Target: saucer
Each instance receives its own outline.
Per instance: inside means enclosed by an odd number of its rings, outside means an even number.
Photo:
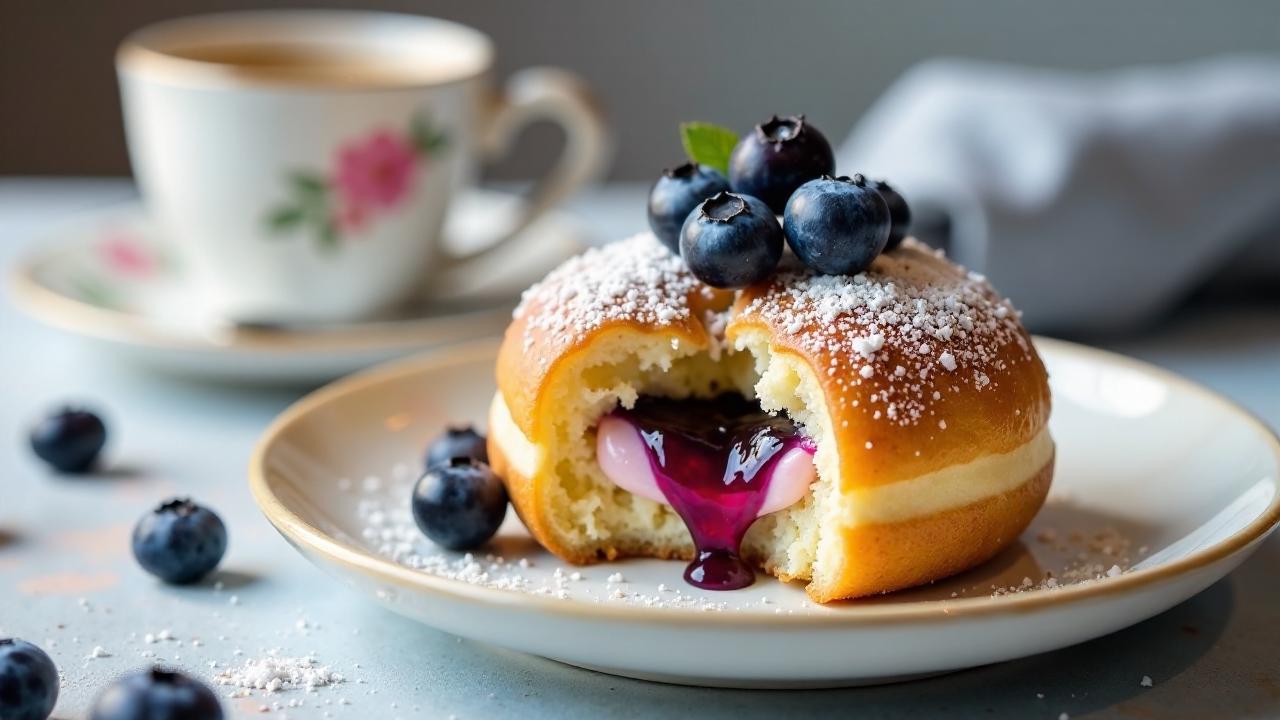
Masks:
[[[39,321],[90,340],[114,354],[146,366],[185,375],[246,382],[318,382],[419,350],[502,333],[521,291],[569,256],[584,249],[588,233],[578,219],[563,211],[551,211],[526,229],[515,243],[430,283],[432,295],[397,316],[362,322],[288,326],[248,326],[232,324],[191,305],[183,268],[168,251],[139,202],[91,214],[51,234],[15,266],[11,284],[17,305]],[[508,193],[474,190],[459,197],[446,229],[447,246],[460,250],[486,244],[522,207],[522,198]]]
[[[449,424],[483,421],[494,390],[495,342],[466,343],[364,372],[317,391],[290,407],[266,432],[251,461],[250,488],[263,513],[302,555],[370,601],[445,632],[607,673],[682,684],[748,688],[828,687],[888,682],[1020,658],[1084,642],[1152,617],[1204,590],[1242,562],[1280,521],[1280,443],[1265,426],[1222,397],[1169,372],[1122,356],[1064,342],[1037,338],[1055,398],[1050,428],[1057,444],[1057,467],[1049,500],[1019,541],[976,569],[921,587],[865,599],[821,605],[811,602],[800,585],[762,576],[749,589],[715,593],[687,586],[681,579],[684,562],[639,559],[571,568],[535,544],[512,511],[492,544],[472,554],[450,553],[432,545],[415,529],[408,504],[423,448]]]

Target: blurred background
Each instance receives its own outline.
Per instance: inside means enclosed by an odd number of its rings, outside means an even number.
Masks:
[[[0,438],[24,438],[31,420],[64,403],[105,409],[112,434],[108,471],[91,482],[50,482],[19,442],[0,442],[0,583],[15,588],[26,567],[105,573],[96,552],[83,564],[48,537],[81,527],[127,528],[148,498],[181,490],[216,503],[243,539],[242,633],[248,642],[292,626],[304,601],[337,629],[350,617],[369,630],[361,643],[344,633],[293,638],[291,655],[322,649],[327,663],[366,661],[364,646],[380,648],[369,693],[442,712],[484,701],[486,677],[513,707],[547,708],[548,717],[591,714],[590,698],[610,695],[608,709],[648,703],[653,686],[629,692],[602,675],[589,688],[568,668],[553,677],[445,637],[430,643],[383,615],[357,614],[354,597],[315,593],[314,578],[270,531],[241,482],[251,449],[268,423],[307,388],[387,359],[501,332],[522,289],[573,252],[646,229],[646,197],[660,170],[682,162],[678,123],[704,119],[744,132],[774,113],[805,113],[835,146],[839,173],[863,172],[892,181],[911,203],[915,233],[990,280],[1020,308],[1031,331],[1072,339],[1158,364],[1225,395],[1280,428],[1280,3],[1273,0],[1040,0],[784,0],[0,0],[0,273]],[[160,228],[149,192],[131,178],[113,55],[129,32],[165,18],[266,7],[383,10],[453,19],[489,34],[496,44],[495,86],[521,68],[557,65],[583,77],[609,118],[615,150],[604,176],[517,236],[527,241],[473,273],[472,295],[407,304],[394,315],[316,325],[205,313],[183,261],[172,262],[179,234]],[[1280,714],[1279,627],[1275,622],[1280,543],[1274,535],[1254,559],[1206,594],[1133,631],[1057,654],[942,679],[939,686],[901,685],[837,696],[803,693],[814,708],[866,706],[879,716],[921,716],[918,699],[941,712],[998,717],[1075,716],[1106,717],[1254,717]],[[111,628],[55,650],[71,662],[58,717],[81,717],[112,663],[135,662],[136,629],[208,622],[199,595],[142,593],[128,580],[107,594],[118,613],[89,615],[87,603],[40,601],[55,614],[30,613],[26,594],[0,592],[0,623],[43,639],[70,614]],[[534,124],[513,151],[450,204],[447,231],[488,239],[522,208],[517,186],[544,176],[566,143],[551,124]],[[1065,372],[1054,377],[1055,388],[1097,382],[1076,397],[1098,398],[1101,420],[1115,413],[1144,417],[1153,386],[1141,372]],[[300,233],[246,251],[243,277],[310,279],[286,260],[313,247]],[[1108,472],[1092,449],[1077,438],[1072,462],[1078,472]],[[236,132],[228,145],[252,157],[246,177],[263,178],[258,147]],[[1225,448],[1203,418],[1187,418],[1198,447]],[[345,246],[334,262],[386,250],[366,235]],[[186,170],[161,187],[215,196]],[[210,249],[257,242],[214,228]],[[1085,497],[1090,507],[1130,522],[1128,509]],[[1153,477],[1171,460],[1135,455],[1120,471],[1154,463]],[[770,711],[759,694],[721,706]],[[436,278],[409,274],[415,289],[436,291]],[[114,662],[83,653],[97,643],[119,656]],[[655,708],[687,708],[689,696],[670,696]],[[275,258],[276,275],[259,274],[258,257]],[[1166,538],[1180,538],[1183,528],[1151,528]],[[1138,680],[1148,671],[1157,685],[1150,695]],[[184,143],[215,155],[222,144]],[[1217,467],[1196,463],[1210,485]],[[461,716],[493,716],[493,704]],[[450,396],[423,386],[424,400]],[[253,126],[293,131],[289,122]],[[1168,432],[1158,414],[1152,432]]]
[[[601,2],[594,0],[499,1],[495,0],[384,0],[376,2],[276,1],[270,7],[356,7],[434,15],[470,24],[492,35],[498,47],[498,76],[535,63],[564,66],[583,75],[606,106],[617,133],[618,148],[610,179],[646,180],[681,156],[675,128],[680,120],[708,119],[743,130],[773,112],[805,112],[838,143],[878,96],[906,69],[928,57],[957,56],[1057,68],[1094,71],[1139,64],[1169,63],[1225,53],[1280,52],[1280,11],[1268,0],[1209,3],[1193,0],[1112,2],[1034,3],[1012,0],[957,3],[944,0],[872,3],[736,0]],[[256,0],[115,0],[111,2],[8,0],[0,5],[0,134],[0,174],[125,174],[128,170],[112,57],[117,44],[131,30],[156,20],[203,12],[264,7]],[[549,163],[557,139],[551,130],[534,128],[523,148],[493,172],[500,177],[528,177]]]
[[[1133,332],[1202,297],[1280,301],[1280,11],[1268,0],[1039,3],[997,0],[974,4],[926,0],[886,3],[655,0],[651,2],[406,0],[358,3],[309,0],[272,5],[354,7],[443,17],[476,27],[495,39],[495,85],[521,67],[561,66],[584,77],[607,114],[617,143],[604,179],[616,192],[607,212],[617,222],[595,223],[606,238],[644,228],[643,187],[682,158],[677,129],[682,120],[706,120],[744,132],[771,114],[804,113],[836,146],[839,173],[863,172],[895,181],[915,210],[915,234],[990,277],[1023,308],[1035,331],[1077,334]],[[208,12],[260,8],[258,0],[130,0],[93,4],[16,0],[0,8],[0,176],[126,176],[130,173],[112,56],[128,32],[161,19]],[[537,122],[525,130],[517,149],[484,173],[487,182],[537,179],[564,147],[558,129]],[[578,204],[606,210],[602,195],[578,197]]]

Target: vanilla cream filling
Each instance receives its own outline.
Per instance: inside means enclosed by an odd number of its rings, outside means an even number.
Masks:
[[[521,475],[527,478],[535,477],[545,452],[541,448],[530,441],[516,424],[500,392],[496,392],[490,407],[489,420],[489,434],[503,450],[508,464]]]
[[[1029,441],[1007,453],[984,455],[964,464],[952,465],[934,472],[887,484],[860,488],[840,495],[845,526],[854,526],[900,522],[961,507],[1016,489],[1042,469],[1053,457],[1055,445],[1046,427]]]
[[[1054,456],[1054,444],[1047,427],[1026,443],[1007,453],[983,455],[967,463],[949,466],[934,472],[889,484],[859,488],[839,495],[841,524],[848,527],[899,522],[962,507],[1017,488],[1042,469]],[[510,466],[526,478],[536,477],[547,454],[545,449],[531,442],[516,424],[500,393],[495,393],[490,412],[490,434],[502,449]]]

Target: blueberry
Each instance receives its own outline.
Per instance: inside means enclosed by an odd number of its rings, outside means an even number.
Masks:
[[[884,199],[860,174],[851,178],[826,176],[806,183],[798,189],[787,204],[784,215],[784,229],[787,240],[795,255],[808,266],[821,273],[851,275],[865,270],[885,247],[890,231],[890,210]]]
[[[49,656],[37,646],[19,639],[0,638],[0,717],[4,720],[46,720],[54,709],[59,693],[59,676],[57,668]]]
[[[443,463],[455,457],[468,457],[484,462],[488,462],[488,457],[485,436],[480,434],[471,426],[449,427],[445,433],[432,442],[428,447],[425,457],[424,464],[427,468]]]
[[[188,584],[203,578],[219,564],[227,547],[227,531],[221,519],[213,512],[186,499],[171,499],[142,517],[134,528],[132,542],[133,555],[144,569],[166,582],[174,584]]]
[[[723,175],[713,169],[692,163],[686,163],[672,170],[665,170],[650,191],[648,203],[648,222],[655,236],[674,253],[679,254],[679,236],[682,225],[691,212],[704,200],[720,192],[730,190],[729,184]]]
[[[436,544],[452,550],[465,550],[480,546],[495,534],[506,515],[508,496],[505,486],[486,464],[472,458],[454,457],[445,463],[429,468],[415,485],[412,498],[412,511],[416,524]]]
[[[734,192],[754,196],[765,202],[777,215],[782,213],[791,194],[805,182],[834,172],[835,162],[831,147],[826,138],[800,115],[781,118],[775,116],[743,137],[732,151],[729,162],[729,180]]]
[[[783,233],[772,210],[758,199],[747,195],[722,192],[703,202],[686,220],[681,231],[680,254],[693,274],[707,285],[720,288],[741,288],[755,284],[769,277],[777,266],[783,249]]]
[[[84,473],[91,469],[106,441],[106,428],[102,420],[94,413],[82,409],[64,408],[40,421],[30,432],[30,442],[33,450],[38,457],[60,472],[67,473]]]
[[[891,250],[899,246],[910,230],[911,220],[910,210],[903,196],[884,180],[877,180],[870,183],[885,201],[889,209],[891,220],[891,226],[888,241],[884,250]]]
[[[109,686],[99,695],[90,712],[89,720],[222,720],[224,716],[219,700],[209,687],[183,673],[155,668],[124,676]]]

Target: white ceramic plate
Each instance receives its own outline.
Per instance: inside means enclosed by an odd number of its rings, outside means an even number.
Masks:
[[[418,536],[408,515],[408,495],[423,446],[448,423],[482,420],[493,389],[493,343],[468,344],[366,372],[320,390],[289,409],[267,432],[252,461],[251,484],[256,500],[270,520],[306,557],[378,603],[434,627],[473,639],[614,674],[679,683],[752,688],[830,686],[880,682],[1004,661],[1085,641],[1152,617],[1202,590],[1237,566],[1274,527],[1280,514],[1277,492],[1280,445],[1266,428],[1231,403],[1185,380],[1135,360],[1072,344],[1043,339],[1036,341],[1050,369],[1055,402],[1051,428],[1058,444],[1058,468],[1049,502],[1019,543],[976,570],[929,586],[866,600],[817,606],[798,587],[763,578],[747,590],[725,593],[698,591],[681,582],[682,563],[646,559],[571,569],[533,543],[511,513],[489,557],[466,558],[440,551]]]
[[[236,326],[209,314],[193,304],[183,269],[166,250],[164,241],[139,204],[133,203],[84,216],[50,236],[14,268],[11,285],[18,305],[40,321],[91,340],[125,359],[181,374],[242,381],[312,382],[331,378],[424,349],[501,333],[521,290],[585,246],[586,231],[572,215],[553,211],[535,222],[511,245],[430,284],[431,296],[399,316],[359,323],[264,328]],[[446,231],[450,246],[462,249],[485,244],[505,227],[520,209],[520,197],[494,191],[472,191],[458,198]]]

